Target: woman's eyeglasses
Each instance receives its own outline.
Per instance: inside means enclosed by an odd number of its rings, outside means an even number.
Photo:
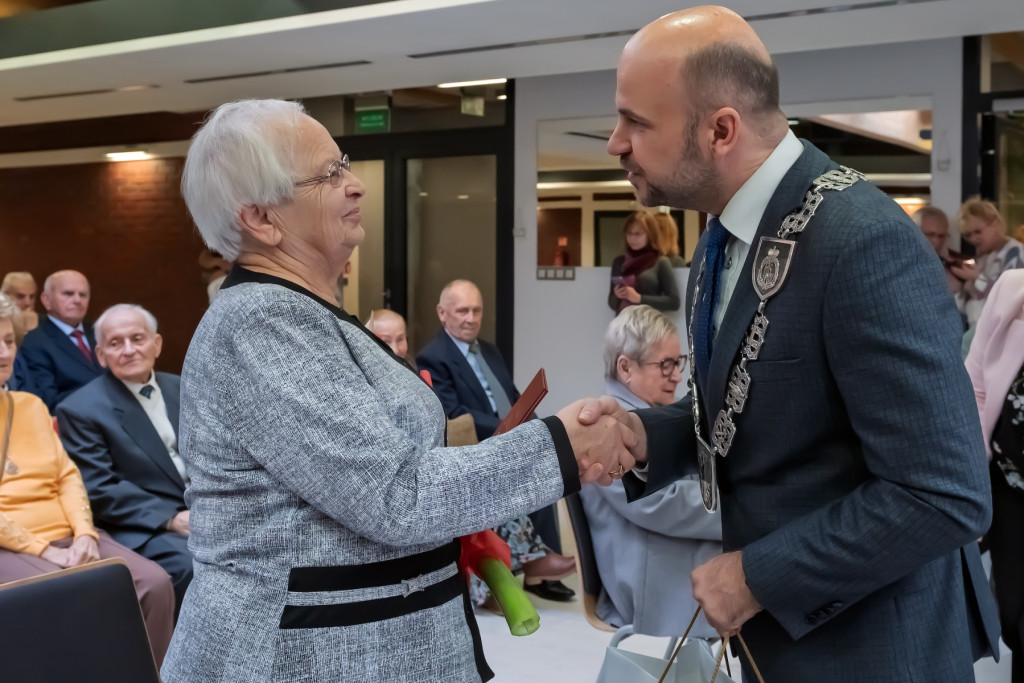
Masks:
[[[645,366],[656,365],[660,366],[660,370],[663,377],[667,378],[671,376],[674,369],[679,369],[680,373],[688,357],[681,354],[678,358],[667,358],[660,361],[641,362],[640,365]]]
[[[339,187],[344,171],[351,171],[349,158],[347,154],[343,154],[340,160],[334,161],[329,165],[327,175],[318,176],[309,178],[295,182],[295,186],[305,186],[318,184],[329,180],[333,187]]]

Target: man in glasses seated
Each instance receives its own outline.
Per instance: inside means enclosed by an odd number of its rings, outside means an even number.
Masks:
[[[636,633],[654,636],[680,636],[697,607],[685,578],[693,569],[722,553],[720,513],[708,514],[702,502],[696,468],[689,475],[630,505],[620,480],[605,488],[586,484],[580,492],[592,538],[602,589],[596,609],[600,619],[616,626],[632,624]],[[673,403],[686,356],[682,355],[679,337],[672,319],[649,305],[628,306],[608,326],[604,340],[605,394],[613,397],[628,411]],[[690,634],[696,637],[717,637],[702,614]]]

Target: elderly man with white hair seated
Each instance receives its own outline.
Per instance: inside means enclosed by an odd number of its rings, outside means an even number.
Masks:
[[[179,376],[153,370],[163,345],[154,315],[140,306],[120,303],[106,310],[95,323],[97,359],[106,372],[68,397],[57,408],[58,427],[63,445],[82,473],[97,524],[109,532],[116,541],[161,565],[173,580],[177,611],[193,575],[192,556],[187,547],[190,524],[183,493],[190,479],[178,451]]]

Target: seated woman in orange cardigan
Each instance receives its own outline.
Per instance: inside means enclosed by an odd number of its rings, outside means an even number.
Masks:
[[[11,375],[16,348],[12,320],[16,310],[9,298],[0,294],[0,477],[0,583],[27,578],[109,557],[121,557],[130,569],[142,609],[155,659],[159,667],[168,647],[173,629],[174,594],[170,578],[159,565],[114,542],[106,533],[95,529],[87,494],[79,471],[67,455],[52,426],[51,418],[43,402],[33,394],[5,389]]]

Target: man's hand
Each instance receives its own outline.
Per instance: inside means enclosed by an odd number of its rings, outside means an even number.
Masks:
[[[739,633],[742,625],[762,609],[748,588],[742,564],[742,551],[723,553],[691,571],[691,580],[694,599],[702,606],[707,622],[725,637],[730,637]]]
[[[83,565],[100,559],[97,540],[90,536],[83,535],[76,538],[71,546],[67,549],[69,566],[73,567]]]
[[[646,430],[639,416],[622,408],[615,399],[608,396],[603,396],[599,399],[584,399],[579,411],[578,420],[581,424],[588,425],[594,424],[601,415],[610,415],[619,421],[631,431],[635,438],[632,445],[626,443],[636,463],[644,463],[647,459],[647,447]]]
[[[40,555],[41,558],[58,566],[64,568],[70,567],[69,549],[63,549],[49,544]]]
[[[638,304],[642,301],[641,296],[635,288],[627,285],[619,285],[614,288],[614,293],[616,297],[622,300],[625,300],[633,304]]]
[[[614,411],[622,412],[614,400],[602,401],[583,399],[563,408],[557,415],[565,427],[576,457],[582,484],[595,482],[609,486],[615,478],[612,472],[628,470],[636,463],[629,449],[635,448],[636,436],[623,422],[613,416]],[[588,425],[580,421],[579,416],[588,401],[592,403],[589,413],[595,413]]]
[[[168,529],[184,536],[188,536],[190,528],[190,514],[188,510],[184,510],[177,513],[170,521],[168,525]]]

